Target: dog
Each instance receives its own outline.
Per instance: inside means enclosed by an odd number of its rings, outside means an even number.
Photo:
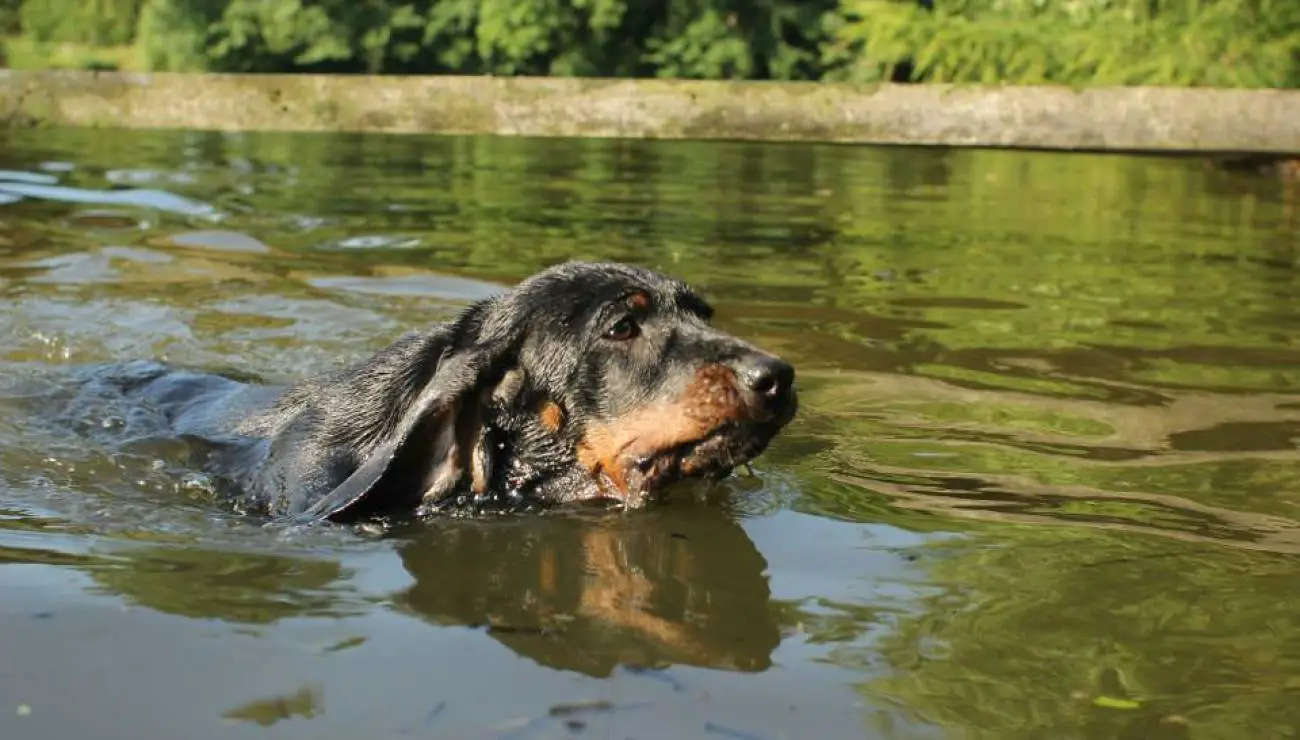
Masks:
[[[647,269],[616,263],[567,262],[541,271],[503,294],[471,304],[450,321],[404,336],[357,364],[282,388],[145,361],[102,371],[97,378],[163,418],[169,433],[190,442],[203,467],[244,510],[290,522],[349,522],[408,514],[423,516],[468,510],[533,508],[602,499],[635,508],[680,479],[720,479],[760,455],[797,414],[798,400],[793,365],[711,325],[712,306],[683,282]]]

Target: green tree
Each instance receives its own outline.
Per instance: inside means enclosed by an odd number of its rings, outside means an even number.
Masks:
[[[1289,0],[1080,0],[1068,3],[1049,3],[1036,0],[957,0],[924,7],[913,0],[842,0],[842,18],[832,19],[833,42],[825,48],[824,62],[834,70],[833,77],[866,81],[886,79],[906,65],[906,77],[918,81],[1032,84],[1036,83],[1250,87],[1293,87],[1300,83],[1300,4]]]
[[[129,44],[133,39],[136,31],[139,5],[139,0],[29,0],[22,3],[18,13],[22,33],[34,40],[76,43],[105,46]],[[0,19],[7,28],[12,28],[12,19],[5,21],[5,16],[12,12],[12,2],[0,10]]]
[[[7,35],[17,34],[21,29],[21,0],[0,0],[0,34]]]
[[[261,72],[283,71],[588,76],[664,76],[706,78],[811,79],[820,74],[821,18],[835,8],[834,0],[749,2],[744,0],[459,0],[354,3],[348,0],[147,0],[140,31],[152,66],[162,69]]]
[[[137,42],[140,46],[145,64],[148,68],[159,71],[205,71],[210,67],[207,56],[208,27],[221,16],[224,0],[145,0],[140,12]]]

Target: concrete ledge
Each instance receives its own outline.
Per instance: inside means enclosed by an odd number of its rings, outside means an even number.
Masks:
[[[66,71],[0,72],[0,119],[6,126],[60,126],[262,131],[319,131],[492,134],[541,136],[796,141],[1124,151],[1300,153],[1300,91],[1149,88],[1070,89],[1057,87],[858,86],[824,83],[741,82],[535,78],[140,74]]]

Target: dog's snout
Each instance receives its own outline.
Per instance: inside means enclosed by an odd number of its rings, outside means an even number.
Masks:
[[[795,371],[791,364],[779,358],[764,354],[751,354],[737,361],[736,368],[738,378],[745,388],[753,392],[764,403],[768,405],[778,404],[789,395],[793,384]]]

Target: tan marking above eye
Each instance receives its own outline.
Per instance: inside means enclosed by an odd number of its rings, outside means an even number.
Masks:
[[[637,292],[628,297],[627,303],[632,309],[643,310],[649,308],[650,304],[650,300],[649,296],[641,292]]]
[[[539,412],[540,421],[544,427],[553,433],[557,432],[563,427],[565,420],[565,414],[563,410],[559,405],[552,401],[545,401],[541,406]]]

